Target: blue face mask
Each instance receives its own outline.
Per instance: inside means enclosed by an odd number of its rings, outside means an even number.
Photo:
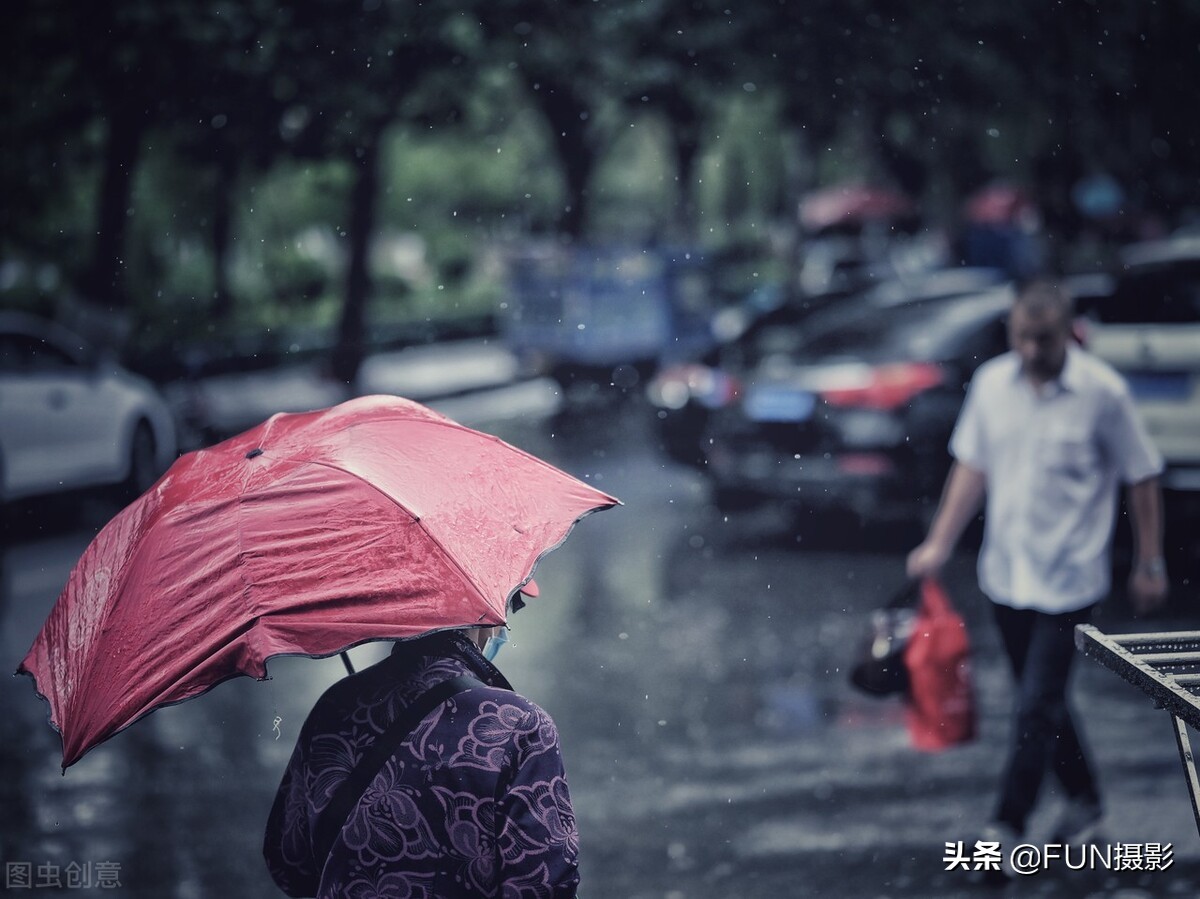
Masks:
[[[493,662],[501,649],[508,640],[508,629],[505,627],[499,627],[492,636],[488,638],[482,651],[484,656],[489,662]]]

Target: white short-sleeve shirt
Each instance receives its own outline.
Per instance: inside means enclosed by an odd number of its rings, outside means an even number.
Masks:
[[[1114,525],[1119,483],[1133,484],[1161,473],[1163,462],[1139,418],[1124,380],[1110,365],[1071,345],[1060,377],[1039,390],[1022,374],[1020,358],[1011,351],[982,365],[973,378],[951,440],[950,451],[957,461],[985,475],[987,486],[984,541],[978,564],[980,587],[995,603],[1057,614],[1077,610],[1104,598],[1110,587],[1109,547]]]

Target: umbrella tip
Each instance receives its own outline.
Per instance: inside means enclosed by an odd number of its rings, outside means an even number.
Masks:
[[[257,457],[263,454],[265,451],[261,448],[255,448],[246,453],[245,458],[249,460]]]

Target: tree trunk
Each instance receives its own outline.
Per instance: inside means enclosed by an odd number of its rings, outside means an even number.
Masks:
[[[104,154],[96,222],[96,237],[83,285],[86,299],[108,312],[123,315],[127,314],[129,303],[125,288],[124,261],[133,176],[139,153],[144,122],[127,106],[118,103],[112,113]]]
[[[678,188],[674,223],[681,239],[689,243],[697,237],[697,229],[695,191],[695,169],[700,147],[700,117],[695,107],[682,96],[676,94],[668,97],[665,104],[671,136]]]
[[[356,158],[356,178],[352,188],[348,221],[349,256],[343,309],[331,363],[332,376],[351,387],[355,385],[366,350],[365,336],[367,307],[371,288],[371,277],[369,269],[369,251],[376,218],[379,178],[379,157],[382,127],[378,127],[367,136]]]
[[[673,137],[674,152],[678,182],[676,224],[685,239],[690,240],[696,236],[696,219],[695,178],[696,161],[699,153],[699,144],[694,135],[680,132]]]
[[[888,108],[880,106],[869,111],[873,133],[879,136],[874,144],[879,157],[879,163],[888,178],[907,194],[918,201],[922,201],[929,187],[930,175],[926,161],[906,147],[902,146],[888,134],[887,120]]]
[[[587,227],[587,211],[588,189],[595,166],[596,156],[587,135],[587,119],[589,113],[585,105],[568,87],[549,78],[530,78],[530,82],[538,82],[539,88],[532,90],[534,100],[545,116],[552,133],[555,148],[561,164],[568,198],[565,207],[557,220],[559,233],[574,240],[584,237]]]
[[[226,323],[232,316],[234,301],[229,282],[228,261],[232,230],[233,210],[237,169],[236,162],[229,158],[223,158],[219,163],[213,197],[212,241],[213,293],[211,312],[213,322]]]

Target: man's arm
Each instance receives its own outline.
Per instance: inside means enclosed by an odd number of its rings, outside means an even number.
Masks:
[[[1129,582],[1130,595],[1135,611],[1139,614],[1149,613],[1162,605],[1168,593],[1168,584],[1163,553],[1162,501],[1159,477],[1150,477],[1127,487],[1127,502],[1130,512],[1136,551]]]
[[[956,460],[948,478],[942,499],[925,541],[911,552],[907,559],[907,574],[913,578],[936,577],[946,563],[962,533],[981,508],[987,487],[985,474]]]

